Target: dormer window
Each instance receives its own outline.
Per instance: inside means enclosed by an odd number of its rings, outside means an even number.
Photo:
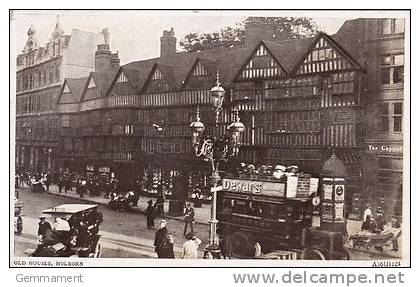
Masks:
[[[121,83],[128,82],[128,81],[124,73],[121,73],[118,79],[117,78],[117,83]]]
[[[263,45],[261,45],[257,51],[256,56],[266,56],[267,54],[267,50],[265,49]]]
[[[202,62],[198,62],[193,71],[193,76],[203,76],[208,75],[208,73],[206,69],[201,63]]]
[[[152,80],[159,80],[163,79],[163,75],[159,68],[157,68],[154,73],[152,77]]]

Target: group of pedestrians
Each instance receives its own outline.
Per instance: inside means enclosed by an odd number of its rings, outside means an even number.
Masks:
[[[155,250],[159,258],[175,258],[174,249],[174,238],[169,232],[167,228],[167,221],[163,219],[160,220],[159,229],[156,231],[155,236],[154,244]],[[192,232],[190,232],[185,235],[186,240],[183,245],[183,249],[181,257],[183,259],[199,259],[199,247],[202,241]]]
[[[146,223],[148,229],[154,229],[154,221],[157,216],[162,217],[159,223],[159,226],[155,234],[154,247],[159,259],[160,258],[175,258],[174,251],[174,236],[169,233],[167,226],[168,222],[164,219],[163,208],[163,201],[161,207],[159,197],[154,205],[152,200],[148,200],[148,206],[145,212],[147,218]],[[181,257],[183,259],[199,259],[199,252],[198,252],[201,241],[194,233],[195,213],[194,209],[189,202],[185,205],[184,220],[184,232],[183,234],[186,240],[183,246],[183,251]],[[188,231],[189,226],[189,233]]]

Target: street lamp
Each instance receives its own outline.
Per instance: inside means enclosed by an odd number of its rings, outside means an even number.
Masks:
[[[203,136],[203,132],[205,128],[204,124],[201,121],[199,107],[197,107],[196,116],[196,120],[190,124],[190,126],[192,133],[192,145],[196,156],[210,162],[212,167],[212,174],[210,178],[213,187],[217,187],[218,183],[221,179],[219,173],[219,164],[223,161],[227,161],[230,157],[234,157],[239,153],[240,139],[240,134],[244,131],[245,127],[240,121],[237,108],[234,111],[234,122],[228,126],[229,135],[223,135]],[[206,247],[206,251],[211,253],[213,258],[220,258],[220,247],[219,249],[216,233],[216,227],[218,222],[216,218],[216,206],[217,196],[216,192],[212,192],[212,200],[210,224],[210,236],[209,243]],[[225,93],[224,89],[220,86],[218,74],[217,75],[217,85],[210,90],[213,111],[216,113],[216,127],[218,124],[218,116],[222,108]]]

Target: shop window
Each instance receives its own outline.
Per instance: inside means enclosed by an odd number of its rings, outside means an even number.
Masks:
[[[396,54],[394,55],[386,55],[382,56],[381,67],[381,84],[398,84],[403,83],[404,79],[404,54]]]
[[[382,21],[381,30],[381,34],[384,35],[388,35],[400,33],[404,33],[404,19],[383,19]]]

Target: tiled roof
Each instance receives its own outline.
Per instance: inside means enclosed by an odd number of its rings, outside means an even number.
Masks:
[[[66,78],[64,84],[65,85],[67,84],[71,92],[69,95],[70,97],[65,98],[64,100],[63,95],[64,94],[60,94],[60,96],[58,100],[58,102],[63,103],[74,103],[79,102],[83,94],[83,91],[88,79],[88,77],[83,77],[81,78]]]
[[[233,48],[222,48],[190,53],[186,52],[177,53],[174,55],[162,59],[158,58],[132,62],[121,67],[128,79],[137,89],[141,90],[146,82],[155,64],[160,67],[165,76],[169,77],[168,81],[172,81],[171,85],[173,89],[180,89],[182,85],[197,59],[199,58],[213,76],[216,74],[216,70],[219,69],[221,82],[226,86],[230,84],[237,72],[252,50],[251,47],[240,46]]]
[[[276,59],[285,70],[288,74],[292,73],[297,65],[308,51],[308,50],[315,41],[315,37],[309,37],[311,38],[306,38],[291,40],[284,40],[279,42],[267,41],[263,41],[263,42]]]
[[[101,97],[106,95],[106,93],[114,78],[116,74],[115,72],[111,73],[105,73],[91,72],[91,75],[93,78],[100,93]]]
[[[361,66],[360,55],[360,43],[352,38],[347,36],[349,30],[353,32],[358,27],[359,22],[355,21],[343,24],[349,26],[352,29],[340,29],[335,35],[331,36],[321,33],[315,37],[306,38],[291,40],[283,40],[278,42],[268,41],[262,41],[258,44],[248,45],[245,44],[240,46],[229,48],[218,48],[197,52],[182,52],[163,58],[155,58],[137,61],[122,66],[122,70],[137,92],[141,92],[150,76],[154,66],[158,65],[166,78],[169,81],[171,90],[180,90],[198,58],[214,78],[217,69],[219,71],[221,84],[226,87],[230,86],[239,72],[258,45],[263,43],[289,75],[291,75],[317,40],[323,35],[328,38],[333,44],[350,58],[357,65]]]

